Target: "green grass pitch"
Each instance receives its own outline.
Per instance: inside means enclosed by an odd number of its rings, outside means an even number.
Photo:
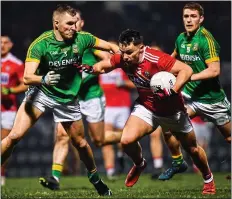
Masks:
[[[173,179],[165,182],[156,180],[156,181],[150,179],[150,175],[146,174],[142,175],[136,185],[135,184],[132,188],[128,188],[124,186],[125,175],[119,177],[118,181],[112,182],[107,180],[104,176],[102,177],[105,182],[111,189],[114,195],[110,198],[231,198],[231,182],[224,177],[229,173],[214,173],[215,183],[216,181],[217,194],[210,196],[202,196],[201,194],[203,183],[201,176],[197,174],[180,174],[176,175]],[[43,188],[39,183],[39,178],[8,178],[6,182],[6,186],[2,187],[1,192],[1,198],[13,199],[18,198],[41,198],[39,199],[48,198],[100,198],[105,198],[98,196],[94,188],[88,181],[87,177],[83,176],[78,176],[76,177],[62,177],[61,182],[61,190],[57,191],[52,191],[48,189]]]

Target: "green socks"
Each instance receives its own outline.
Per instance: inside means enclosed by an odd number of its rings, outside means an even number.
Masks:
[[[93,172],[92,173],[88,171],[88,175],[89,181],[93,184],[95,184],[99,182],[100,181],[100,177],[97,171]]]
[[[63,170],[63,165],[58,164],[54,163],[52,166],[52,176],[59,182],[60,177]]]
[[[180,155],[174,156],[172,156],[172,164],[175,168],[176,167],[180,166],[183,162],[184,161],[183,156],[181,153]]]

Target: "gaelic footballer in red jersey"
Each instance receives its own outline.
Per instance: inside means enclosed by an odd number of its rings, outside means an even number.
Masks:
[[[130,90],[135,88],[134,84],[130,81],[125,73],[121,68],[117,68],[109,73],[101,74],[99,77],[99,82],[104,92],[106,102],[104,118],[105,130],[105,139],[104,137],[105,142],[110,143],[112,141],[115,143],[120,141],[123,129],[128,118],[130,114],[131,101]],[[113,181],[116,177],[115,160],[115,155],[113,145],[106,145],[102,147],[102,151],[104,163],[106,170],[107,178]],[[122,148],[120,144],[118,144],[117,155],[116,159],[119,164],[119,173],[122,173],[124,169],[124,160]]]
[[[16,115],[17,107],[16,94],[23,92],[28,88],[24,85],[22,80],[23,76],[24,68],[23,62],[10,53],[10,51],[13,46],[13,44],[9,36],[3,35],[1,37],[1,139],[4,139],[9,133],[13,126],[13,123]],[[2,168],[2,172],[1,184],[3,185],[5,184],[4,169]]]
[[[120,66],[127,74],[131,80],[136,86],[138,91],[139,97],[129,118],[123,130],[121,142],[125,153],[133,160],[134,164],[127,177],[125,182],[126,186],[131,187],[136,183],[141,173],[146,168],[146,162],[142,154],[142,150],[138,140],[145,135],[151,133],[160,125],[163,131],[165,132],[169,131],[176,135],[183,147],[189,154],[202,173],[204,180],[208,180],[208,178],[213,178],[213,176],[208,165],[207,157],[203,149],[197,145],[194,131],[191,122],[185,109],[182,97],[179,93],[186,82],[190,80],[190,78],[193,73],[191,67],[173,58],[169,55],[157,50],[154,50],[144,46],[142,37],[138,31],[128,29],[122,32],[119,38],[119,46],[121,53],[113,55],[110,60],[99,62],[92,67],[94,68],[87,67],[85,68],[95,73],[101,73],[108,72]],[[152,75],[160,71],[167,71],[174,74],[176,77],[176,82],[173,87],[173,90],[168,93],[163,99],[157,99],[151,91],[149,86]]]

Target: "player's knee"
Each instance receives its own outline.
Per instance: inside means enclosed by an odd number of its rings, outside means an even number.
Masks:
[[[65,134],[57,134],[56,139],[56,143],[65,144],[67,144],[69,140],[69,137],[67,133]]]
[[[192,147],[189,149],[189,153],[192,155],[197,155],[199,152],[199,147]]]
[[[5,138],[7,141],[7,147],[10,147],[17,144],[21,138],[19,135],[20,134],[15,133],[11,133]]]
[[[96,140],[93,140],[94,145],[97,147],[102,147],[103,145],[103,141],[101,140],[94,139]]]
[[[73,145],[78,148],[83,148],[87,146],[88,144],[86,140],[81,136],[76,136],[78,137],[72,137],[71,140]]]
[[[133,142],[131,138],[127,137],[122,137],[120,143],[123,145],[121,146],[125,146],[131,144]]]

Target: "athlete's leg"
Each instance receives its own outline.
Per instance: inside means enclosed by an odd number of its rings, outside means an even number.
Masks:
[[[107,176],[109,179],[113,179],[114,178],[115,170],[115,155],[113,145],[106,145],[102,147],[102,151],[104,163],[104,168],[105,166]],[[112,131],[113,133],[114,128],[112,124],[108,123],[105,123],[105,132],[109,133],[109,136]]]
[[[198,145],[201,147],[207,152],[207,150],[210,140],[211,136],[213,132],[213,124],[208,122],[198,121],[199,119],[197,120],[192,120],[192,123],[195,134],[197,141]],[[193,168],[194,172],[198,173],[199,171],[199,170],[195,164],[193,164]]]
[[[102,97],[97,97],[84,101],[80,101],[80,107],[81,113],[85,115],[86,117],[86,121],[88,122],[89,134],[92,141],[95,145],[95,146],[100,147],[103,145],[104,139],[104,98]]]
[[[92,150],[86,139],[84,137],[84,128],[83,123],[81,118],[80,120],[72,122],[61,122],[62,125],[66,131],[70,136],[72,143],[77,150],[78,150],[81,161],[82,160],[86,167],[88,171],[88,176],[90,181],[95,187],[100,195],[111,195],[111,191],[109,189],[103,182],[99,176],[94,159]]]
[[[4,164],[4,162],[8,159],[12,152],[14,147],[21,138],[25,135],[29,128],[31,128],[33,125],[42,114],[43,112],[41,111],[30,103],[24,102],[20,105],[20,106],[15,119],[14,124],[14,125],[8,136],[4,138],[1,142],[1,155],[2,159],[1,163]]]
[[[61,124],[70,136],[72,143],[78,151],[80,155],[80,159],[82,160],[86,167],[89,172],[94,171],[96,170],[96,166],[94,160],[92,151],[87,141],[84,137],[84,128],[83,123],[81,118],[80,120],[72,122],[61,122]]]
[[[48,177],[41,177],[39,180],[39,181],[43,186],[52,190],[57,190],[61,187],[59,187],[59,183],[62,172],[65,165],[65,160],[68,154],[69,146],[69,136],[63,127],[60,122],[57,122],[55,126],[55,143],[53,151],[53,158],[52,171],[52,175]]]
[[[144,158],[143,158],[141,145],[139,144],[138,140],[144,136],[150,133],[154,130],[152,126],[140,118],[134,115],[131,115],[128,120],[123,130],[122,139],[121,137],[121,142],[123,149],[124,152],[131,158],[134,163],[134,165],[127,176],[127,177],[125,182],[126,186],[130,187],[134,185],[137,181],[141,173],[144,169],[146,166],[146,162]]]
[[[103,145],[104,141],[104,121],[100,121],[98,122],[88,122],[89,132],[90,137],[92,141],[95,145],[95,146],[100,147]]]
[[[121,139],[121,143],[124,151],[132,160],[136,165],[139,165],[142,161],[143,160],[142,153],[142,149],[138,141],[140,139],[145,135],[152,133],[153,127],[151,126],[143,120],[136,116],[132,115],[131,115],[128,120],[123,130],[122,138]]]
[[[190,155],[193,160],[193,161],[197,167],[198,167],[201,172],[203,176],[203,177],[208,175],[210,172],[211,174],[210,169],[208,165],[207,157],[204,150],[198,145],[197,144],[195,134],[193,129],[191,132],[187,133],[175,133],[182,146],[186,152]]]
[[[109,130],[105,131],[105,133],[104,144],[102,145],[107,145],[111,144],[120,143],[121,138],[122,134],[122,131],[124,130],[117,130],[111,131],[113,130]]]
[[[193,129],[191,132],[187,133],[175,133],[177,138],[180,142],[185,151],[190,155],[194,163],[198,168],[201,171],[204,182],[203,194],[215,194],[216,192],[213,176],[209,167],[207,157],[205,151],[198,145],[197,144],[195,134]]]
[[[1,166],[1,186],[4,186],[5,184],[6,178],[5,180],[6,165],[7,162],[5,162],[4,165]],[[1,131],[1,140],[2,140],[7,136],[9,135],[10,131],[9,129],[2,128]]]
[[[227,143],[231,144],[231,122],[229,122],[221,126],[217,126],[217,127],[224,137]]]
[[[55,140],[55,144],[53,152],[53,159],[52,172],[52,176],[59,182],[60,177],[63,170],[63,165],[64,167],[65,160],[68,154],[69,146],[69,136],[61,124],[62,123],[56,123],[55,132],[55,136],[56,136]]]
[[[153,160],[153,164],[154,168],[152,174],[152,179],[157,179],[157,178],[160,174],[162,172],[163,162],[163,146],[161,138],[162,134],[162,128],[159,126],[155,131],[150,134],[150,147],[152,155]]]
[[[168,180],[174,176],[175,172],[180,173],[186,171],[188,167],[187,163],[184,161],[179,142],[173,134],[169,132],[163,132],[164,139],[172,156],[172,167],[174,168],[171,168],[162,173],[159,177],[160,180]],[[190,118],[195,116],[197,114],[187,105],[186,104],[187,112]],[[172,172],[166,172],[168,171],[174,171]]]
[[[121,143],[118,143],[117,146],[117,161],[119,165],[119,172],[118,170],[119,174],[123,173],[125,167],[124,154],[124,153]]]

